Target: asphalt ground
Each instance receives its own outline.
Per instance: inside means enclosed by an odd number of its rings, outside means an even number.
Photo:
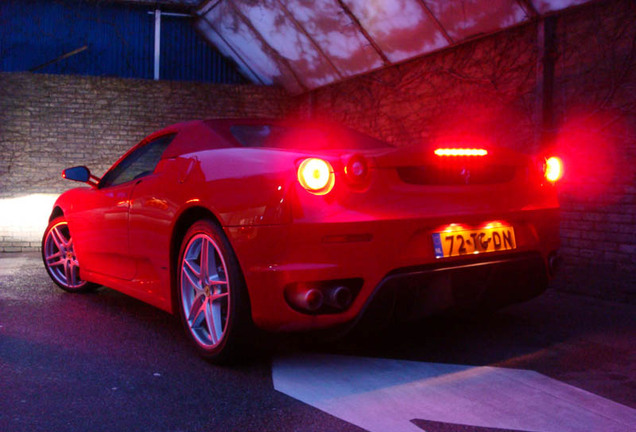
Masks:
[[[263,345],[270,347],[243,364],[231,367],[213,366],[198,357],[185,338],[179,321],[173,316],[107,288],[88,294],[68,294],[59,289],[48,277],[37,254],[0,254],[0,431],[358,431],[363,430],[273,389],[272,366],[278,359],[311,354],[328,354],[478,366],[529,369],[631,408],[636,408],[636,306],[550,291],[534,300],[510,307],[486,317],[436,317],[413,324],[393,325],[383,330],[361,330],[339,341],[321,342],[315,336],[274,335],[263,338]],[[423,422],[417,423],[428,432],[492,430]]]

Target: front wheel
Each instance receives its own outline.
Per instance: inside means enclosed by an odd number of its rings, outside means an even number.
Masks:
[[[59,286],[66,291],[71,292],[84,292],[92,290],[98,285],[80,279],[79,272],[79,263],[75,254],[73,240],[69,230],[68,225],[63,216],[52,220],[45,231],[42,242],[42,256],[45,267],[52,280]]]
[[[236,258],[230,245],[221,228],[209,220],[201,220],[192,225],[184,237],[179,253],[177,287],[179,313],[186,332],[204,358],[216,363],[226,363],[234,361],[241,349],[245,347],[250,323],[249,302],[242,275]]]

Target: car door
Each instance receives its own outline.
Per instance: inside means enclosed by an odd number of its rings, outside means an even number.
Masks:
[[[136,273],[136,262],[130,254],[129,231],[129,215],[132,193],[139,180],[153,173],[163,153],[176,134],[167,134],[148,140],[144,140],[108,171],[100,181],[89,202],[77,204],[76,223],[83,234],[76,245],[82,256],[82,266],[88,271],[123,280],[132,280]]]
[[[136,261],[137,269],[136,279],[144,283],[136,288],[144,290],[138,295],[149,295],[159,303],[164,304],[169,301],[170,273],[170,251],[171,229],[177,211],[183,200],[175,200],[179,195],[179,190],[182,186],[179,173],[183,171],[183,167],[187,165],[187,161],[182,158],[169,158],[161,160],[154,173],[141,179],[136,183],[130,198],[129,229],[130,255]]]

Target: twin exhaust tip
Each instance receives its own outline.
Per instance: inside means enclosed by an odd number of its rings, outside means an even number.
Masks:
[[[548,259],[548,269],[551,277],[554,277],[562,266],[562,257],[555,252],[553,252],[549,254]]]
[[[345,310],[351,305],[354,295],[351,288],[343,284],[334,284],[324,283],[322,284],[295,284],[287,286],[285,292],[285,296],[287,301],[293,308],[302,312],[315,314],[318,313],[337,313]]]

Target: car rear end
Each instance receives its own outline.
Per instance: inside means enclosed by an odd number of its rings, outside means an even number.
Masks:
[[[559,211],[554,182],[545,178],[545,158],[534,159],[511,151],[493,148],[402,149],[380,147],[347,151],[327,150],[299,153],[295,159],[296,176],[287,187],[285,199],[291,208],[291,224],[228,229],[236,249],[249,287],[254,321],[262,327],[274,330],[301,330],[327,327],[357,320],[368,308],[396,308],[401,317],[412,318],[450,308],[495,308],[534,297],[546,289],[559,245]]]

